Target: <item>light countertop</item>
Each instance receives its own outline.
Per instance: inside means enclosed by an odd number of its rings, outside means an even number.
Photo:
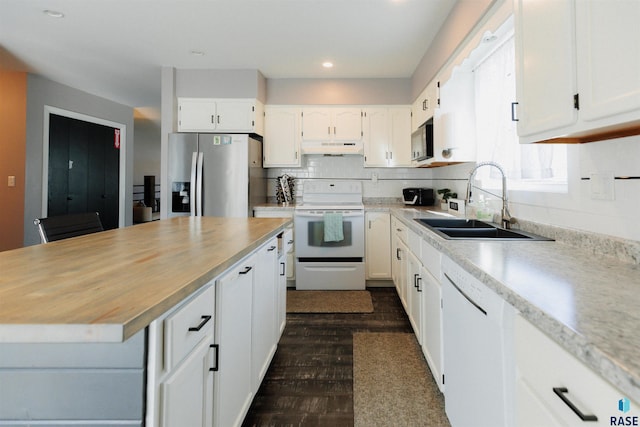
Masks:
[[[548,335],[574,356],[627,394],[630,398],[640,403],[640,298],[640,265],[620,261],[614,257],[596,256],[588,250],[558,241],[494,241],[446,240],[416,222],[414,218],[431,216],[427,211],[412,209],[392,209],[394,215],[431,244],[497,293],[518,310],[522,316]]]
[[[181,217],[147,223],[0,253],[0,342],[119,342],[127,339],[248,254],[292,223],[290,218],[239,218]]]

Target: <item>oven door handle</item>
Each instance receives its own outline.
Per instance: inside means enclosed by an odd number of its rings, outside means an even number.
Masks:
[[[325,213],[311,213],[303,212],[305,213],[295,212],[295,216],[302,217],[323,217]],[[354,213],[348,212],[350,213],[342,213],[343,218],[356,217],[362,217],[364,216],[364,212],[352,212]],[[327,211],[330,212],[334,212],[332,211]]]

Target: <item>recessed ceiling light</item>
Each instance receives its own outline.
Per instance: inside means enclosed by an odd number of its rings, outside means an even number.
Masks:
[[[205,54],[205,52],[197,50],[191,50],[190,53],[191,55],[196,56],[204,56]]]
[[[323,62],[322,66],[325,68],[331,68],[333,67],[333,63],[332,62],[326,61],[327,62]]]
[[[46,9],[48,10],[43,10],[43,13],[50,17],[55,18],[63,18],[65,15],[61,12],[53,10],[50,10]]]

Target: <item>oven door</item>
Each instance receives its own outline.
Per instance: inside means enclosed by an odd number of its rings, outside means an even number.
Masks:
[[[294,215],[296,258],[364,258],[364,211],[342,211],[343,239],[339,241],[324,241],[324,212],[340,212],[315,210],[311,211],[297,210]]]

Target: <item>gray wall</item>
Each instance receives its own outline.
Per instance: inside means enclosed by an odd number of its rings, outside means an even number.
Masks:
[[[266,85],[264,76],[258,70],[184,69],[177,69],[175,75],[175,92],[177,97],[242,98],[255,98],[264,103],[266,99]]]
[[[377,105],[408,105],[412,103],[410,79],[389,78],[385,79],[267,79],[267,104],[272,105],[302,105],[307,104],[332,105]]]
[[[134,161],[134,171],[133,182],[136,186],[144,184],[144,175],[152,175],[156,177],[156,183],[161,183],[159,182],[161,171],[160,163],[161,151],[161,135],[160,112],[156,109],[148,109],[136,108],[134,112],[134,130],[135,134]]]
[[[40,239],[36,228],[33,224],[34,219],[42,216],[43,168],[43,154],[44,110],[45,105],[67,110],[102,119],[124,124],[126,128],[126,144],[125,148],[126,168],[125,186],[126,190],[125,203],[125,225],[132,224],[133,153],[134,141],[133,109],[124,105],[116,103],[46,79],[42,77],[29,74],[27,85],[27,121],[26,144],[26,183],[24,229],[24,246],[40,243]]]

